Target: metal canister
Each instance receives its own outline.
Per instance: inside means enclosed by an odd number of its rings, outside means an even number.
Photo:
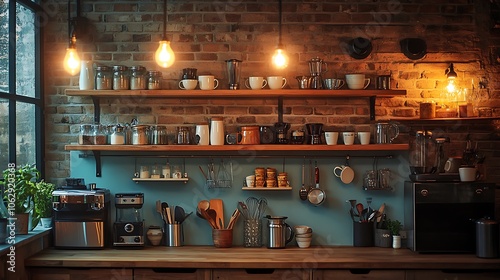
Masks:
[[[499,223],[489,218],[483,218],[476,221],[476,256],[482,258],[499,258]]]
[[[167,130],[166,126],[158,125],[154,125],[150,127],[150,144],[157,145],[163,145],[168,144]]]
[[[148,133],[149,126],[145,125],[135,125],[133,126],[132,127],[132,144],[135,145],[145,145],[149,144]]]

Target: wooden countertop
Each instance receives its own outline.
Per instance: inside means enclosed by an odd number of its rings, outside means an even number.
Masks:
[[[486,259],[478,258],[473,254],[419,254],[406,249],[400,249],[369,247],[311,247],[303,250],[297,247],[288,247],[284,249],[250,248],[239,247],[227,248],[217,248],[210,246],[200,246],[166,247],[160,246],[133,250],[122,249],[80,250],[48,249],[26,260],[26,266],[33,267],[85,267],[116,268],[120,267],[137,268],[158,268],[162,267],[175,268],[294,268],[298,267],[344,269],[483,269],[493,269],[500,270],[500,259]]]

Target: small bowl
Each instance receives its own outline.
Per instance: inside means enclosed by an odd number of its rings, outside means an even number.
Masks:
[[[311,243],[310,241],[308,242],[304,241],[302,242],[297,242],[298,247],[301,248],[306,248],[310,247]]]
[[[311,242],[312,238],[310,237],[297,237],[295,238],[297,242]]]
[[[307,233],[310,228],[310,227],[303,225],[299,225],[294,227],[296,235],[297,234],[303,234]]]
[[[312,237],[312,233],[306,233],[304,234],[297,234],[294,236],[301,238],[308,238]]]

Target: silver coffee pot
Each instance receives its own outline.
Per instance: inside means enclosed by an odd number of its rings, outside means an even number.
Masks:
[[[294,235],[294,231],[285,221],[288,217],[278,216],[271,216],[269,215],[265,217],[268,219],[268,227],[269,235],[267,241],[267,248],[285,248],[286,244],[293,240]]]

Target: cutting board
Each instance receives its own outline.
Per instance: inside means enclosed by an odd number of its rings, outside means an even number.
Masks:
[[[210,202],[210,209],[214,209],[216,211],[217,215],[217,222],[216,220],[217,225],[220,229],[224,229],[225,227],[224,218],[224,214],[223,203],[222,199],[212,199],[208,202]]]

